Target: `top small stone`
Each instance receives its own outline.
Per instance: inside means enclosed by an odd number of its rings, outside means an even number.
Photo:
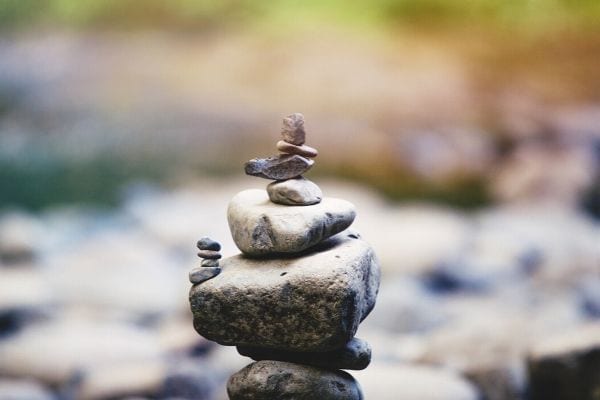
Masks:
[[[197,248],[201,250],[206,250],[217,251],[217,252],[221,250],[221,245],[217,242],[207,237],[202,237],[204,238],[199,239],[197,243]]]
[[[305,143],[304,116],[300,113],[295,113],[290,115],[283,119],[283,125],[281,133],[284,141],[299,146]]]

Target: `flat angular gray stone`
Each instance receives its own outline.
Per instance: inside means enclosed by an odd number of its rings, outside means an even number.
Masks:
[[[302,257],[271,259],[253,259],[240,255],[221,260],[222,271],[220,275],[191,289],[190,300],[196,331],[206,338],[224,345],[248,346],[306,352],[321,352],[341,348],[353,338],[360,322],[367,316],[374,306],[380,280],[380,270],[372,248],[365,242],[352,233],[344,232],[320,244]]]
[[[253,189],[240,192],[230,202],[227,215],[230,229],[234,241],[238,248],[246,255],[257,256],[281,253],[297,253],[309,248],[329,237],[341,232],[352,224],[356,215],[354,207],[351,203],[344,200],[324,197],[321,202],[314,205],[298,207],[293,207],[276,204],[270,201],[266,191]]]
[[[302,400],[362,400],[363,396],[359,385],[353,377],[344,371],[336,371],[317,368],[298,364],[276,361],[260,361],[249,365],[230,377],[226,387],[230,400],[274,400],[279,399]]]
[[[267,158],[258,158],[248,161],[245,165],[245,174],[269,179],[278,180],[283,180],[293,178],[301,175],[308,171],[314,164],[314,160],[309,159],[295,154],[284,154]]]
[[[219,260],[217,259],[204,259],[203,261],[202,259],[201,266],[204,267],[218,267],[219,265]]]
[[[282,350],[267,349],[258,347],[242,346],[237,347],[239,354],[249,357],[256,361],[269,360],[285,361],[330,369],[342,369],[361,370],[366,368],[369,364],[371,360],[371,348],[367,342],[358,338],[354,338],[341,348],[325,352],[297,352]]]
[[[202,266],[194,269],[189,272],[189,279],[192,284],[197,284],[208,280],[213,278],[218,275],[221,271],[221,267]]]
[[[323,197],[321,189],[313,182],[303,177],[296,178],[282,181],[277,181],[272,183],[267,186],[267,192],[271,201],[276,204],[289,205],[310,205],[319,203]]]

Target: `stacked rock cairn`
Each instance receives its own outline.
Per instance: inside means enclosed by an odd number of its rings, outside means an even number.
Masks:
[[[313,166],[317,151],[305,144],[304,117],[297,113],[285,118],[282,131],[283,140],[277,143],[277,148],[282,154],[268,158],[251,160],[244,165],[247,174],[273,180],[265,190],[252,189],[239,192],[229,203],[227,217],[233,239],[242,254],[220,260],[220,244],[205,237],[198,242],[199,256],[206,260],[189,274],[193,284],[189,296],[195,329],[201,335],[222,345],[236,346],[239,353],[256,361],[230,377],[226,387],[230,400],[310,399],[314,400],[345,399],[363,399],[360,386],[352,376],[343,370],[359,370],[367,367],[372,357],[369,344],[355,337],[358,326],[374,307],[380,280],[380,271],[374,251],[357,233],[348,229],[356,217],[354,206],[346,200],[323,197],[319,186],[301,176]]]

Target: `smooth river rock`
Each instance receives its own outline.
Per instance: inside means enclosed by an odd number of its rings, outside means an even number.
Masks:
[[[196,331],[206,338],[224,345],[250,346],[293,351],[314,352],[334,350],[342,347],[353,338],[360,322],[367,316],[374,306],[380,280],[380,270],[372,248],[353,233],[343,232],[317,246],[308,254],[296,258],[254,259],[240,255],[223,259],[221,263],[222,270],[221,274],[199,285],[193,286],[190,292],[190,301]]]
[[[272,360],[285,361],[331,369],[342,369],[361,370],[367,367],[371,360],[371,348],[367,342],[358,338],[354,338],[341,348],[325,352],[295,352],[283,350],[264,349],[259,347],[241,346],[236,347],[240,355],[249,357],[256,361],[267,360]]]
[[[295,154],[284,154],[267,158],[256,158],[249,161],[245,164],[245,174],[269,179],[278,180],[283,180],[293,178],[301,175],[308,171],[314,164],[314,160],[309,159]]]
[[[221,244],[207,237],[203,237],[197,241],[197,246],[199,250],[206,250],[217,251],[217,252],[221,250]]]
[[[249,365],[230,377],[227,386],[227,390],[230,400],[272,400],[279,399],[302,400],[362,400],[363,396],[359,385],[353,377],[344,371],[336,371],[279,361],[259,361]]]
[[[230,201],[227,214],[229,226],[234,242],[243,253],[253,256],[258,256],[279,253],[297,253],[315,245],[325,239],[342,231],[351,225],[356,215],[354,206],[348,201],[326,197],[318,204],[307,206],[292,207],[272,203],[264,190],[251,189],[240,192]]]
[[[276,146],[279,151],[284,153],[291,154],[296,154],[301,156],[310,158],[314,158],[318,156],[318,151],[314,148],[306,145],[302,145],[298,146],[282,140],[277,142]]]
[[[203,266],[196,268],[192,269],[189,273],[189,279],[192,284],[198,284],[213,278],[221,272],[221,268],[217,266],[211,267],[213,266]]]
[[[277,181],[272,183],[267,186],[267,192],[270,199],[273,203],[285,205],[311,205],[319,203],[323,197],[321,189],[313,182],[303,177],[296,178],[283,181]]]

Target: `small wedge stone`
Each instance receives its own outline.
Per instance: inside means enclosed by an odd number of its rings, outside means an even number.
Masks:
[[[197,248],[201,250],[205,250],[220,251],[221,249],[221,245],[217,242],[207,237],[202,237],[204,238],[199,239],[197,243]]]
[[[283,180],[293,178],[302,175],[314,165],[314,161],[298,155],[293,154],[286,154],[267,158],[259,158],[248,161],[245,165],[245,172],[247,175],[256,176],[268,179],[279,180]]]
[[[296,154],[305,157],[312,158],[317,157],[318,153],[316,149],[306,145],[302,145],[298,146],[287,142],[282,140],[278,142],[276,146],[279,151],[284,153],[291,154]]]
[[[218,267],[219,265],[219,260],[215,259],[205,259],[201,262],[201,266],[204,267]]]
[[[189,279],[192,284],[197,284],[211,279],[220,274],[222,268],[218,267],[199,267],[201,268],[196,268],[190,271],[189,275]]]
[[[208,250],[200,250],[197,254],[200,258],[207,259],[219,259],[222,257],[220,253],[218,251]]]
[[[281,133],[283,140],[289,143],[296,145],[303,145],[305,142],[304,117],[301,113],[295,113],[290,115],[283,119],[283,125]]]

